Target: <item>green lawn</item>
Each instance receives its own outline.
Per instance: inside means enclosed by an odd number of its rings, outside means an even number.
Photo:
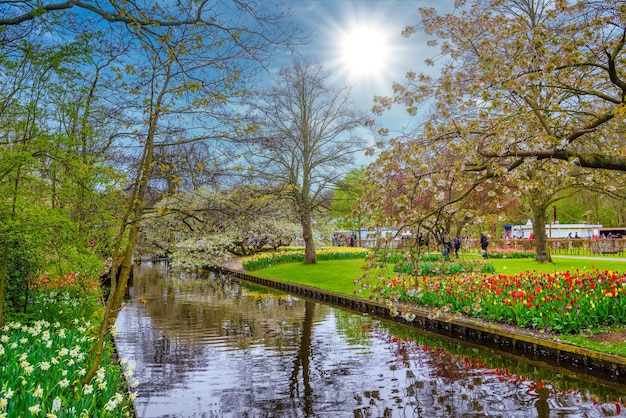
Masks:
[[[363,274],[362,268],[364,264],[364,260],[335,260],[331,261],[319,261],[311,266],[300,263],[279,264],[268,268],[257,270],[251,273],[260,276],[316,287],[343,294],[354,294],[355,286],[353,282],[355,278]],[[497,273],[508,274],[515,274],[532,270],[548,272],[561,271],[578,269],[587,272],[594,269],[622,271],[626,268],[626,263],[615,259],[597,260],[592,260],[580,258],[560,258],[556,256],[553,264],[538,263],[531,259],[489,259],[488,261],[494,265]],[[478,255],[464,254],[461,259],[478,259]]]
[[[320,261],[316,264],[308,265],[300,263],[282,264],[251,272],[259,276],[306,285],[344,294],[353,295],[356,288],[353,280],[363,274],[362,268],[365,264],[363,260],[335,260],[331,261]],[[547,272],[574,270],[588,272],[596,269],[622,272],[626,267],[626,262],[610,258],[599,260],[593,260],[581,258],[568,258],[555,256],[553,264],[544,264],[538,263],[531,259],[489,259],[496,269],[496,273],[513,274],[532,270]],[[595,328],[575,335],[561,335],[560,339],[575,345],[588,348],[607,353],[626,356],[626,345],[622,341],[621,337],[613,341],[604,341],[591,338],[592,334],[601,334],[626,335],[626,331],[621,323],[610,327]],[[469,259],[476,259],[478,255],[464,254],[462,258]],[[365,292],[358,296],[366,297]]]

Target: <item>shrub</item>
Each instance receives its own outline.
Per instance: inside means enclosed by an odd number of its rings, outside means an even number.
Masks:
[[[517,259],[532,258],[536,258],[536,253],[532,251],[526,251],[513,248],[496,248],[487,252],[490,258],[502,259],[507,258]]]

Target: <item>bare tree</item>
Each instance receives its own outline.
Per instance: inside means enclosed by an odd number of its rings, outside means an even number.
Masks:
[[[364,148],[363,140],[352,133],[365,123],[365,117],[353,108],[349,100],[350,88],[346,86],[333,91],[326,83],[328,76],[321,65],[305,61],[296,61],[293,66],[282,69],[278,75],[275,86],[264,91],[250,106],[259,130],[253,135],[247,137],[253,166],[270,184],[282,186],[282,190],[292,199],[299,215],[305,246],[305,264],[316,263],[313,226],[314,213],[322,208],[327,208],[329,202],[324,197],[323,192],[338,182],[351,166],[355,152]]]

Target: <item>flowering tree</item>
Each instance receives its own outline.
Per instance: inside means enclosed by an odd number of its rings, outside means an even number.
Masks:
[[[186,268],[198,268],[214,266],[236,254],[244,255],[257,251],[266,246],[275,248],[290,244],[294,237],[299,235],[299,224],[287,200],[276,200],[277,194],[265,188],[246,186],[235,186],[228,189],[210,189],[206,187],[187,192],[181,192],[166,196],[154,206],[154,211],[145,214],[145,226],[140,239],[141,252],[145,254],[149,252],[172,256],[174,264]]]
[[[594,2],[577,2],[538,0],[478,0],[468,4],[464,1],[456,1],[458,10],[451,14],[438,15],[434,8],[421,9],[423,30],[437,38],[429,43],[434,46],[441,42],[438,76],[408,72],[405,83],[395,83],[393,97],[378,97],[375,112],[381,112],[396,104],[405,106],[409,115],[416,115],[428,105],[433,110],[416,129],[406,135],[419,156],[411,167],[423,177],[419,193],[431,193],[446,211],[472,193],[479,184],[487,182],[497,188],[502,188],[504,183],[520,185],[521,173],[528,170],[538,172],[533,177],[535,182],[542,177],[537,160],[549,161],[558,167],[547,172],[574,175],[582,168],[626,171],[626,159],[622,142],[626,89],[623,73],[626,35],[625,11],[618,1]],[[397,153],[381,154],[381,159],[397,157]],[[408,27],[405,33],[409,36],[416,31],[416,27]]]

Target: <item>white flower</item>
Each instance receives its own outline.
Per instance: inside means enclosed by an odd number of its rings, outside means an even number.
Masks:
[[[37,387],[35,391],[33,392],[33,396],[36,397],[41,398],[43,395],[43,390],[40,385],[37,385]]]
[[[64,379],[60,381],[59,384],[60,387],[64,388],[68,387],[70,382],[69,381],[68,379]]]
[[[51,363],[43,361],[45,362],[40,362],[40,369],[44,371],[45,371],[49,370],[50,366],[50,364]]]
[[[83,392],[85,395],[89,395],[89,394],[93,393],[93,386],[90,384],[83,386]]]
[[[0,398],[0,410],[4,409],[7,405],[8,404],[8,400],[5,398]]]
[[[8,335],[2,335],[0,338],[0,342],[5,343],[9,341],[9,339]]]
[[[61,401],[60,397],[57,396],[53,401],[52,407],[51,410],[52,412],[56,412],[60,411],[61,407]]]
[[[31,414],[36,414],[40,412],[41,411],[40,404],[36,404],[36,405],[29,407],[28,409]]]
[[[110,399],[107,403],[104,408],[108,411],[112,411],[116,408],[117,404],[114,400],[115,399]]]

